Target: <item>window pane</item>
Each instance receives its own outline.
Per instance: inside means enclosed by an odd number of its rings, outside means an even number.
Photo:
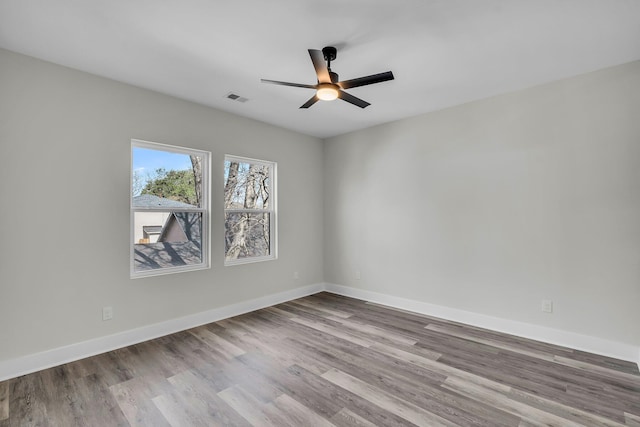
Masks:
[[[270,220],[271,218],[269,213],[225,213],[225,260],[230,261],[238,259],[253,257],[260,257],[270,255]]]
[[[270,166],[246,162],[225,160],[225,209],[269,209],[271,186]]]
[[[143,271],[169,267],[198,264],[202,263],[202,222],[203,214],[199,212],[135,212],[134,217],[134,271]]]
[[[168,201],[179,203],[193,207],[202,207],[202,168],[203,160],[201,156],[137,147],[133,147],[133,169],[132,192],[134,199],[148,197],[144,200],[150,206],[135,206],[139,207],[180,207],[167,205]],[[156,201],[153,197],[164,199],[160,202],[165,204],[158,206]]]
[[[224,163],[225,227],[225,264],[237,262],[251,262],[253,257],[261,260],[274,258],[276,250],[273,246],[276,236],[271,234],[275,228],[275,196],[273,187],[275,176],[275,163],[267,161],[247,159],[231,156],[227,156]]]

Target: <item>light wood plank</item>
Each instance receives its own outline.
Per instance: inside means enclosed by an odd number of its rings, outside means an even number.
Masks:
[[[188,331],[194,336],[211,348],[221,353],[229,359],[236,357],[245,353],[245,351],[228,341],[222,338],[205,328],[201,327]]]
[[[519,390],[513,389],[505,395],[515,401],[521,402],[536,408],[574,422],[591,427],[620,427],[620,423],[610,420],[596,414],[587,412],[576,408],[566,406],[566,405],[529,393]]]
[[[293,426],[303,426],[326,427],[335,427],[335,425],[328,420],[322,417],[286,394],[284,394],[275,399],[275,406],[280,409],[280,411],[286,415],[287,424]]]
[[[625,418],[625,423],[627,427],[640,427],[640,415],[636,415],[629,413],[625,412],[624,414]]]
[[[612,369],[581,361],[560,356],[555,356],[553,360],[557,363],[574,368],[580,369],[585,371],[594,372],[608,376],[626,380],[632,383],[637,383],[639,376],[637,375],[619,371]]]
[[[9,419],[9,381],[0,382],[0,421]]]
[[[411,346],[417,343],[419,339],[412,337],[407,337],[397,333],[391,332],[381,328],[342,318],[332,316],[328,316],[327,318],[343,325],[348,329],[353,330],[373,336],[378,337],[397,344],[405,346]]]
[[[303,325],[345,340],[364,347],[368,347],[373,344],[373,341],[360,338],[350,333],[346,332],[334,327],[329,326],[325,324],[307,319],[298,317],[290,319],[293,322],[298,323]]]
[[[506,395],[497,391],[474,384],[452,377],[445,380],[443,387],[474,399],[478,401],[487,403],[503,411],[519,416],[529,425],[542,426],[575,427],[585,427],[581,424],[564,418],[511,399]]]
[[[325,314],[340,318],[346,319],[352,316],[352,313],[348,313],[340,310],[332,309],[327,308],[320,304],[314,303],[303,299],[298,300],[294,300],[293,304],[303,306],[320,312]]]
[[[154,397],[152,400],[171,427],[195,426],[201,426],[222,427],[217,423],[208,421],[203,415],[204,409],[177,393],[172,392],[165,395]]]
[[[437,360],[442,355],[439,353],[433,352],[426,350],[421,351],[421,355],[411,352],[405,351],[405,350],[380,343],[375,343],[370,346],[371,348],[385,354],[404,361],[429,369],[435,365],[432,362]]]
[[[553,361],[554,355],[542,351],[538,351],[523,349],[513,345],[506,344],[496,340],[477,337],[472,335],[459,332],[452,328],[443,327],[438,325],[430,324],[424,328],[426,329],[442,333],[449,336],[453,336],[494,347],[526,355],[544,360]]]
[[[169,389],[169,384],[164,378],[160,379],[153,379],[145,377],[137,377],[125,382],[110,386],[109,388],[130,426],[144,426],[152,424],[162,427],[170,425],[151,400],[154,397]]]
[[[186,371],[167,379],[174,387],[174,391],[189,400],[189,405],[195,412],[199,412],[201,417],[208,423],[227,426],[231,425],[239,427],[250,425],[237,412],[226,404],[210,386],[209,382],[193,371]]]
[[[242,388],[237,386],[233,386],[218,393],[218,396],[224,401],[253,426],[266,426],[279,427],[279,421],[285,415],[279,413],[276,420],[269,416],[262,410],[263,404],[252,396]]]
[[[428,412],[408,402],[399,399],[389,394],[384,391],[336,369],[333,369],[322,375],[322,377],[345,389],[406,420],[418,426],[439,427],[455,427],[455,424],[434,414]]]
[[[343,408],[331,418],[332,423],[337,426],[342,427],[376,427],[376,425],[357,414],[353,412],[346,408]]]

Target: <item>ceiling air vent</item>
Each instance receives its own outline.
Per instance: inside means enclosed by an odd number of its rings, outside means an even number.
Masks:
[[[248,101],[248,98],[243,97],[234,93],[230,92],[231,93],[226,94],[225,97],[232,100],[243,103]]]

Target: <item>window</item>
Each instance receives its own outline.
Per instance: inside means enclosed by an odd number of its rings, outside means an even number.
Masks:
[[[210,153],[202,151],[167,145],[136,140],[132,140],[131,205],[130,269],[132,278],[209,268],[210,264],[209,249],[209,199]]]
[[[231,156],[226,156],[224,172],[225,222],[225,265],[230,265],[242,263],[276,259],[275,240],[276,235],[275,200],[275,175],[276,163]]]

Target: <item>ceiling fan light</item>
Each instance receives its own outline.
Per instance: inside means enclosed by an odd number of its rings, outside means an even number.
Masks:
[[[335,100],[338,96],[339,92],[335,85],[328,83],[324,83],[319,85],[316,95],[320,100],[329,101]]]

